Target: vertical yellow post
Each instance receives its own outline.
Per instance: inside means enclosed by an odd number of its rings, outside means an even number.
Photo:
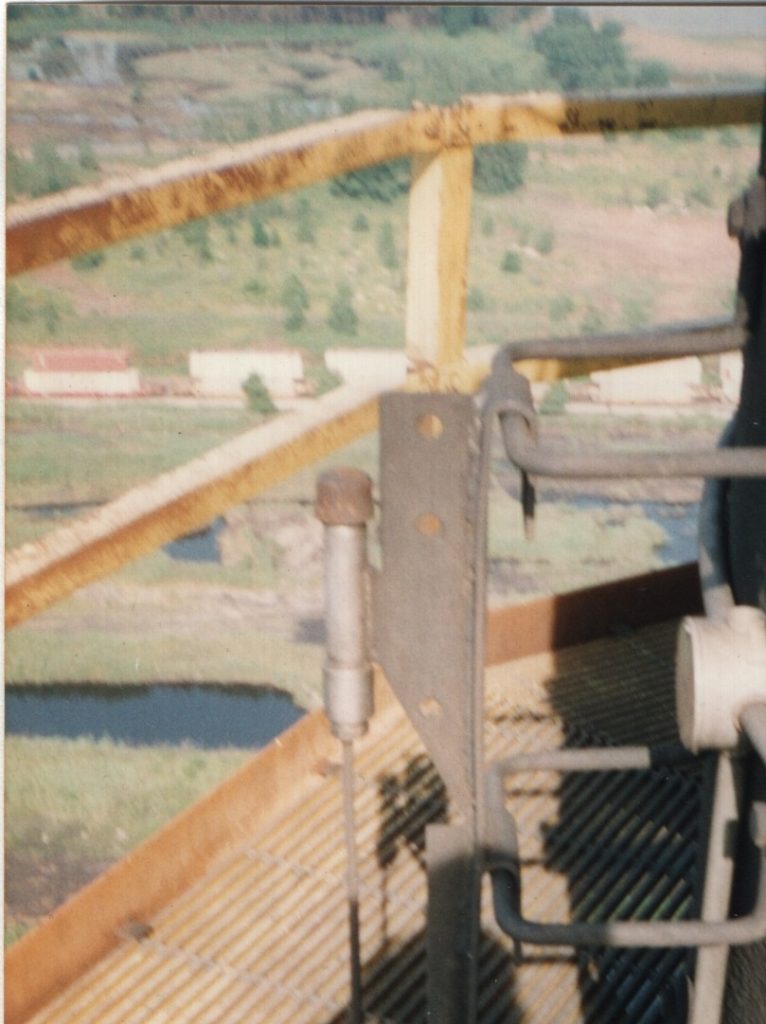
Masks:
[[[406,349],[410,369],[409,384],[416,389],[472,389],[463,359],[465,329],[467,276],[472,188],[473,151],[470,147],[442,149],[436,155],[418,156],[413,159],[410,197],[407,278]]]

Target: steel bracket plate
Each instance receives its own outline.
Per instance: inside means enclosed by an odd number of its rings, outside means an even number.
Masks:
[[[466,822],[474,817],[476,763],[480,750],[481,680],[474,681],[475,652],[476,550],[475,495],[478,460],[480,419],[473,398],[463,395],[393,393],[381,398],[381,540],[384,563],[374,590],[374,629],[376,657],[445,783],[450,798]]]

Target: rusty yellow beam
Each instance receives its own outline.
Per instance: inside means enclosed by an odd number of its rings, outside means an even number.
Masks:
[[[435,370],[459,363],[463,355],[466,313],[466,297],[471,209],[473,152],[470,147],[459,147],[413,158],[409,208],[405,348],[410,366],[415,371]]]
[[[700,127],[712,128],[729,124],[756,124],[761,122],[764,98],[762,92],[739,91],[711,92],[668,93],[651,96],[633,93],[583,97],[554,94],[529,94],[525,96],[468,96],[453,111],[452,145],[462,139],[469,139],[472,146],[503,141],[528,140],[581,134]]]
[[[5,602],[6,628],[16,626],[78,588],[112,572],[128,562],[206,524],[227,509],[284,480],[298,470],[322,458],[377,427],[378,406],[376,392],[347,387],[322,398],[315,409],[287,415],[244,434],[185,465],[133,489],[94,512],[57,529],[38,542],[23,545],[7,556]]]
[[[556,94],[469,97],[454,107],[418,109],[411,112],[367,111],[216,151],[203,157],[181,160],[124,179],[89,188],[80,188],[8,209],[6,220],[6,268],[9,275],[172,226],[397,157],[510,140],[526,140],[584,133],[760,122],[763,98],[759,92],[734,93],[663,96],[562,97]]]
[[[173,161],[163,166],[95,187],[79,188],[9,209],[6,221],[7,273],[11,275],[151,232],[161,230],[362,167],[410,154],[416,142],[415,136],[424,116],[386,110],[359,113],[215,151],[204,156]]]

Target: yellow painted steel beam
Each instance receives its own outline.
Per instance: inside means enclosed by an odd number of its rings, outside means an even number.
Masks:
[[[700,127],[716,127],[728,124],[756,124],[761,122],[764,98],[763,92],[739,91],[718,92],[660,93],[652,95],[624,92],[598,96],[563,96],[559,94],[530,94],[523,96],[482,95],[464,98],[459,106],[453,109],[453,139],[469,139],[472,146],[503,141],[520,141],[581,134]]]
[[[7,273],[11,275],[147,233],[161,230],[362,167],[410,154],[415,144],[415,135],[425,115],[385,110],[363,112],[218,150],[204,156],[173,161],[161,167],[93,187],[79,188],[9,209],[6,221]]]
[[[409,364],[415,372],[432,371],[460,363],[463,355],[466,314],[466,298],[471,209],[473,153],[471,147],[459,147],[413,158],[409,208],[405,348]]]
[[[99,186],[76,189],[8,209],[6,220],[6,268],[9,275],[268,197],[275,194],[398,157],[511,140],[526,140],[596,132],[722,125],[729,123],[758,123],[764,98],[757,92],[644,97],[636,94],[594,97],[565,97],[555,94],[469,97],[454,107],[417,109],[411,112],[367,111],[216,151],[203,157],[186,159]]]
[[[377,394],[371,389],[360,395],[359,389],[348,387],[325,396],[308,412],[290,414],[246,433],[183,466],[135,488],[89,515],[56,529],[38,542],[25,544],[8,555],[6,565],[5,611],[7,629],[19,624],[80,587],[116,570],[127,562],[156,549],[179,536],[198,529],[229,508],[278,483],[300,469],[315,462],[377,427],[378,409]]]

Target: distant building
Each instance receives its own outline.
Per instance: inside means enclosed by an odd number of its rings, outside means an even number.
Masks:
[[[305,393],[305,384],[303,360],[300,352],[288,349],[252,350],[227,350],[191,351],[189,358],[189,370],[194,391],[198,395],[210,397],[233,397],[242,395],[242,387],[251,375],[258,374],[273,398],[288,398]]]
[[[339,348],[326,350],[324,357],[325,364],[331,370],[340,375],[345,383],[363,386],[374,386],[378,384],[382,386],[394,387],[404,383],[407,371],[407,358],[404,350],[386,349]]]
[[[25,370],[23,376],[24,390],[30,395],[53,397],[121,397],[134,396],[142,393],[138,370],[129,366],[128,352],[121,350],[90,348],[37,349],[31,356],[32,366]]]
[[[593,386],[592,397],[594,401],[618,405],[635,405],[688,404],[699,395],[702,379],[701,362],[696,356],[660,362],[591,373]]]

